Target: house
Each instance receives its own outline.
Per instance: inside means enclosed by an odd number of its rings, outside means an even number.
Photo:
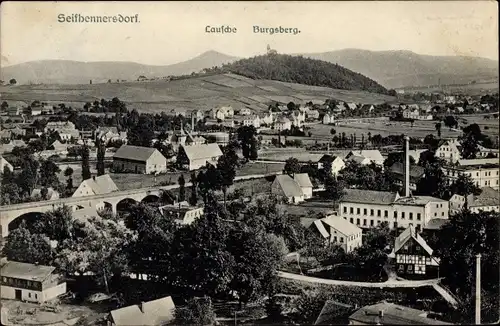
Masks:
[[[461,159],[457,161],[455,165],[444,166],[443,171],[451,184],[453,182],[462,174],[470,177],[477,187],[491,187],[497,190],[499,189],[499,175],[500,167],[498,158],[492,158],[490,159]]]
[[[234,115],[234,109],[230,106],[226,106],[219,108],[223,113],[225,117],[232,118]]]
[[[10,129],[12,135],[17,136],[26,136],[26,129],[18,128],[20,127],[16,125],[14,128]]]
[[[315,325],[348,325],[348,318],[356,309],[356,307],[333,300],[327,300],[324,305],[314,324]]]
[[[6,111],[8,116],[18,116],[22,114],[23,112],[22,108],[15,106],[9,106]]]
[[[66,144],[62,144],[59,140],[55,140],[49,147],[58,152],[67,152],[68,145]]]
[[[14,168],[4,157],[0,156],[0,173],[4,173],[5,169],[7,169],[12,172],[14,171]]]
[[[0,149],[0,153],[4,153],[13,152],[11,151],[15,148],[13,147],[25,147],[26,145],[26,143],[22,140],[11,140],[9,143],[5,144],[1,144]]]
[[[357,109],[357,105],[358,104],[354,103],[350,102],[352,103],[345,103],[345,105],[346,109],[351,110],[353,110]]]
[[[205,115],[203,111],[201,110],[197,110],[192,113],[194,116],[196,120],[196,122],[199,121],[203,120],[205,117]]]
[[[269,111],[269,112],[265,114],[261,117],[260,118],[261,123],[264,124],[268,125],[272,125],[274,121],[274,115],[272,111]]]
[[[424,110],[420,109],[417,105],[417,108],[409,108],[403,111],[403,117],[408,119],[421,120],[431,120],[433,119],[433,115],[428,113]]]
[[[160,213],[164,216],[172,217],[178,224],[183,225],[187,225],[192,223],[199,217],[203,216],[204,212],[204,208],[197,206],[191,206],[187,201],[181,201],[183,202],[174,203],[170,205],[166,205],[159,207]]]
[[[454,163],[461,159],[461,156],[460,151],[458,147],[458,142],[457,142],[453,140],[443,140],[439,142],[438,147],[435,152],[435,156],[441,159]]]
[[[251,110],[247,108],[244,108],[239,111],[239,115],[247,116],[252,114],[252,111]]]
[[[333,124],[335,120],[334,115],[332,114],[327,113],[323,116],[322,123],[325,124]]]
[[[496,190],[490,187],[483,187],[480,194],[478,195],[469,194],[466,199],[463,195],[454,194],[450,200],[450,213],[453,214],[459,213],[465,206],[466,201],[467,202],[467,206],[470,211],[474,213],[477,213],[481,211],[488,212],[490,211],[499,212],[499,207],[500,199],[498,190]]]
[[[119,190],[116,185],[108,174],[98,176],[93,176],[91,179],[83,180],[73,194],[72,197],[81,197],[97,195],[106,194]],[[88,207],[95,206],[97,210],[101,210],[105,208],[105,203],[101,201],[96,204],[97,205],[93,205],[90,202]]]
[[[324,218],[316,220],[312,224],[325,240],[330,244],[336,244],[342,247],[346,253],[350,252],[356,248],[360,247],[362,244],[362,229],[339,216],[334,215],[330,215]]]
[[[120,136],[120,135],[117,128],[115,127],[99,127],[95,132],[95,140],[101,139],[104,143],[104,144],[108,144],[112,139],[121,137]]]
[[[309,120],[310,119],[316,120],[319,119],[320,114],[318,110],[309,110],[306,112],[306,116]]]
[[[260,128],[260,120],[259,116],[255,115],[251,115],[249,116],[245,116],[245,117],[242,121],[242,125],[245,126],[253,126],[256,128]]]
[[[44,129],[44,132],[53,131],[58,131],[62,129],[67,129],[76,130],[75,126],[72,122],[68,121],[52,121],[47,123]]]
[[[362,164],[367,164],[374,163],[378,165],[383,165],[384,161],[384,159],[382,155],[379,150],[358,150],[360,151],[354,150],[356,151],[351,151],[346,155],[345,159],[347,160],[354,156],[355,157],[363,157]]]
[[[222,110],[215,108],[211,110],[211,114],[213,119],[220,120],[224,120],[225,118],[224,112]]]
[[[92,139],[86,138],[79,138],[76,143],[79,145],[86,145],[88,147],[95,147],[95,143]]]
[[[225,132],[206,132],[208,133],[203,133],[203,137],[206,141],[208,143],[216,143],[224,146],[228,144],[230,139],[230,137],[229,133]]]
[[[42,303],[56,298],[66,292],[66,283],[59,274],[55,273],[55,267],[49,266],[32,264],[13,261],[8,261],[0,267],[1,283],[1,299],[19,300],[37,303]]]
[[[148,174],[162,173],[167,171],[167,160],[157,149],[148,147],[126,145],[122,145],[116,152],[113,157],[113,167],[114,171]]]
[[[395,257],[397,274],[402,275],[419,277],[432,276],[437,276],[437,271],[439,264],[439,258],[433,256],[433,251],[422,237],[417,232],[413,226],[409,226],[396,238],[393,251],[394,252],[389,255]]]
[[[360,308],[349,317],[349,325],[452,325],[449,323],[430,318],[430,314],[428,312],[407,307],[384,301],[378,303]]]
[[[455,113],[464,113],[464,108],[460,106],[456,106],[458,107],[455,107]]]
[[[296,204],[304,201],[304,194],[298,182],[293,179],[288,175],[277,175],[271,186],[271,193],[279,196],[287,198],[288,202]]]
[[[275,123],[275,129],[281,131],[290,130],[292,125],[291,121],[287,118],[282,116],[277,119]]]
[[[326,154],[321,157],[321,158],[318,162],[318,169],[323,169],[325,165],[325,163],[331,163],[331,172],[333,176],[336,176],[345,166],[345,164],[343,160],[338,156],[334,156]]]
[[[130,325],[153,326],[162,326],[172,322],[175,318],[175,304],[170,296],[147,302],[143,302],[139,304],[128,306],[110,311],[108,318],[108,324],[112,326],[126,326]]]
[[[43,199],[41,200],[52,200],[59,199],[60,195],[59,194],[56,190],[51,187],[49,187],[45,189],[47,189],[47,193],[45,197],[42,196],[42,188],[37,188],[32,190],[31,196],[32,198],[36,198],[39,197]]]
[[[476,155],[477,158],[485,158],[489,155],[494,157],[498,157],[499,155],[499,149],[489,148],[487,148],[481,145],[478,145],[479,151]]]
[[[406,228],[412,224],[420,231],[432,218],[439,218],[448,219],[449,215],[449,202],[442,199],[428,196],[418,196],[402,197],[396,192],[377,191],[356,189],[346,189],[346,193],[339,205],[339,214],[350,222],[360,227],[366,228],[375,226],[383,222],[387,222],[390,228]]]
[[[293,179],[298,183],[304,195],[304,199],[307,199],[312,198],[312,192],[313,186],[310,179],[308,174],[306,173],[297,173],[293,175]]]
[[[208,163],[214,165],[216,165],[219,158],[222,154],[219,145],[215,143],[198,145],[186,146],[180,146],[177,157],[177,162],[181,168],[186,169],[190,171],[198,169],[204,167]]]
[[[410,165],[410,181],[409,188],[414,191],[417,189],[417,185],[421,178],[425,177],[425,169],[417,165]],[[405,167],[403,163],[397,162],[390,167],[389,166],[389,171],[394,175],[397,186],[404,186],[405,178]]]
[[[417,163],[418,163],[420,159],[422,153],[423,153],[429,150],[426,149],[417,149],[413,150],[408,150],[408,155],[414,159],[416,164]]]
[[[297,127],[302,127],[302,126],[305,121],[305,113],[298,110],[294,110],[290,116],[292,120],[292,125],[296,126]]]
[[[375,107],[373,105],[369,104],[365,104],[359,109],[362,111],[366,113],[372,113],[375,109]]]

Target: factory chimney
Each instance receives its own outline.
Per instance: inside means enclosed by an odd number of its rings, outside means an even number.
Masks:
[[[405,143],[405,197],[409,197],[410,195],[410,165],[409,146],[409,138],[410,137],[406,136],[404,137]]]
[[[480,326],[481,322],[481,254],[477,254],[476,257],[476,271],[475,300],[475,324]]]

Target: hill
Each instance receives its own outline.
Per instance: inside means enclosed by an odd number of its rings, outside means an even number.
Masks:
[[[274,102],[287,103],[291,101],[300,104],[311,101],[322,104],[326,99],[333,98],[343,101],[375,104],[395,101],[394,97],[381,94],[355,90],[345,90],[260,79],[256,80],[233,74],[214,74],[169,81],[165,80],[141,82],[111,83],[70,85],[34,85],[0,86],[0,91],[3,100],[13,104],[22,101],[27,104],[37,100],[55,105],[62,103],[75,108],[82,108],[86,102],[117,97],[128,104],[128,108],[148,112],[175,112],[190,111],[196,109],[206,110],[217,106],[230,105],[237,109],[247,107],[258,112],[267,110],[269,104]]]
[[[389,92],[383,86],[359,73],[354,72],[339,65],[320,60],[311,59],[300,56],[296,56],[281,54],[269,54],[246,59],[242,59],[232,63],[224,65],[222,70],[226,72],[230,72],[248,77],[254,79],[265,79],[276,80],[284,82],[297,83],[308,85],[330,87],[338,89],[359,90],[386,94]]]
[[[208,51],[196,57],[186,61],[170,65],[161,66],[147,65],[131,62],[86,62],[62,60],[49,60],[35,61],[4,67],[1,70],[1,79],[7,81],[14,77],[21,84],[39,84],[43,83],[50,84],[82,84],[87,83],[91,80],[98,83],[108,81],[110,78],[112,81],[121,80],[131,81],[135,80],[140,76],[144,76],[148,78],[157,77],[162,77],[172,75],[184,75],[200,71],[205,68],[209,68],[231,62],[237,60],[238,58],[230,56],[214,51]]]
[[[388,88],[399,88],[413,86],[424,86],[450,84],[465,84],[474,81],[478,82],[496,80],[498,83],[498,61],[476,57],[454,56],[438,56],[422,55],[409,51],[372,51],[356,49],[346,49],[337,51],[318,53],[303,54],[303,56],[338,64],[373,79]]]

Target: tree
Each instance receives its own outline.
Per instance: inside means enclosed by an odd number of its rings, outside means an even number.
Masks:
[[[481,194],[481,189],[476,185],[470,176],[462,174],[460,174],[453,182],[450,187],[450,194],[457,194],[465,197],[465,207],[468,208],[468,197],[470,194],[477,195]]]
[[[27,229],[24,220],[19,227],[10,231],[2,251],[2,255],[6,257],[9,260],[28,263],[46,265],[50,265],[53,256],[51,247],[49,241],[40,234],[33,234]]]
[[[384,162],[384,166],[387,168],[391,167],[394,163],[397,163],[406,164],[405,159],[406,159],[404,150],[403,152],[393,152],[389,153],[385,161]],[[415,165],[416,163],[414,158],[410,154],[409,158],[410,162],[410,165]]]
[[[33,190],[38,182],[38,171],[39,163],[34,159],[32,155],[28,155],[30,156],[25,156],[21,164],[21,172],[18,176],[17,180],[17,184],[22,190],[22,195],[26,195],[30,196]]]
[[[51,187],[55,189],[58,187],[60,183],[57,174],[61,172],[59,166],[50,160],[45,160],[41,162],[40,171],[40,176],[39,181],[40,185],[47,188]]]
[[[441,122],[437,122],[435,125],[435,128],[437,132],[438,138],[441,138]]]
[[[500,216],[498,212],[488,212],[472,213],[468,211],[464,211],[450,218],[450,222],[443,226],[440,233],[439,241],[435,249],[441,260],[440,269],[443,275],[445,275],[448,286],[465,302],[465,312],[462,321],[473,322],[469,317],[474,315],[474,301],[472,296],[475,286],[475,270],[476,254],[481,254],[481,287],[485,294],[484,298],[493,297],[493,305],[489,306],[482,300],[483,311],[482,316],[485,323],[492,322],[498,320],[499,262],[499,221]]]
[[[333,128],[331,128],[330,133],[331,135],[335,135],[336,134],[336,130]]]
[[[251,153],[251,149],[253,145],[253,140],[257,133],[255,127],[253,126],[242,126],[244,127],[240,127],[237,131],[237,137],[242,149],[242,153],[243,155],[247,160],[250,159]]]
[[[184,201],[185,199],[185,180],[183,174],[181,174],[178,179],[179,189],[179,201]]]
[[[186,307],[180,308],[175,309],[175,324],[184,325],[197,325],[208,326],[216,324],[215,314],[210,297],[206,296],[201,298],[193,298],[188,301]]]
[[[450,116],[446,116],[444,120],[444,125],[448,127],[449,127],[450,131],[452,127],[457,127],[458,125],[458,121],[454,118],[456,117]]]
[[[335,203],[337,203],[344,197],[345,193],[344,186],[343,182],[334,177],[330,175],[328,176],[327,176],[324,183],[325,185],[325,190],[324,195]]]
[[[212,165],[207,162],[207,167],[205,172],[199,172],[198,177],[197,184],[198,182],[198,188],[203,198],[204,203],[206,205],[211,196],[213,197],[214,192],[218,190],[222,190],[222,176],[219,170]]]
[[[16,85],[17,83],[16,79],[12,78],[11,80],[10,78],[9,84],[12,85]]]
[[[82,148],[82,154],[81,152],[82,160],[82,180],[86,180],[91,178],[90,164],[89,161],[89,149],[85,144]]]
[[[282,238],[279,238],[272,234],[266,234],[263,230],[249,228],[248,226],[242,225],[231,230],[229,234],[227,246],[235,260],[234,264],[233,277],[229,285],[232,290],[237,292],[240,304],[257,298],[261,295],[266,294],[276,277],[280,265],[286,252],[286,247]]]
[[[288,110],[292,111],[296,109],[296,106],[294,102],[289,102],[287,105]]]
[[[62,206],[46,213],[36,220],[33,225],[32,232],[40,233],[46,236],[52,240],[62,241],[68,239],[72,237],[74,232],[73,229],[73,220],[72,211],[69,206]]]
[[[220,174],[221,188],[223,193],[224,199],[224,206],[226,203],[226,197],[228,188],[233,184],[236,174],[236,168],[238,164],[238,157],[234,149],[230,147],[226,149],[224,154],[218,159],[217,168]]]
[[[442,169],[442,164],[437,159],[431,163],[424,164],[424,176],[418,180],[416,189],[416,193],[420,195],[437,197],[439,198],[448,200],[450,196],[448,186],[447,188],[448,183],[447,179]]]
[[[196,205],[198,200],[197,195],[197,179],[196,172],[192,171],[194,172],[191,173],[190,180],[192,184],[191,189],[191,195],[189,199],[190,206],[191,205]]]
[[[74,172],[72,168],[68,166],[65,170],[64,173],[64,174],[67,178],[67,184],[66,189],[69,195],[73,190],[73,181],[72,176]]]
[[[96,143],[97,149],[97,162],[96,167],[97,171],[97,175],[100,176],[105,174],[105,166],[104,162],[105,156],[105,146],[103,140],[100,138],[98,138]]]
[[[20,190],[16,182],[16,177],[12,171],[5,165],[2,175],[1,173],[0,202],[1,205],[8,205],[17,203],[21,201],[20,194]]]
[[[290,158],[286,160],[283,172],[291,176],[292,177],[295,175],[293,174],[299,173],[301,168],[299,161],[295,158],[291,157]]]
[[[464,159],[475,159],[479,151],[479,141],[475,133],[474,132],[470,132],[463,136],[459,137],[460,146],[459,150],[460,150],[461,157]]]

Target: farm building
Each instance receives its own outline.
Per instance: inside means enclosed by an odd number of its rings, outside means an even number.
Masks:
[[[287,198],[288,202],[296,204],[304,201],[304,193],[298,182],[293,179],[287,175],[277,175],[271,186],[271,193],[280,196]]]
[[[304,195],[304,199],[307,199],[312,198],[312,192],[313,186],[310,179],[308,174],[306,173],[297,173],[295,174],[294,174],[293,178],[299,185]]]
[[[71,197],[80,197],[97,195],[110,193],[118,190],[116,185],[108,174],[99,176],[90,178],[91,179],[83,180],[81,183]],[[99,202],[96,206],[97,211],[105,208],[105,202]]]
[[[19,300],[37,303],[42,303],[56,298],[60,295],[66,293],[66,284],[58,274],[54,273],[56,267],[17,262],[13,261],[9,261],[0,267],[1,281],[1,299]]]
[[[346,253],[349,252],[362,245],[362,229],[339,216],[331,215],[324,218],[314,221],[312,225],[318,231],[328,244],[334,243],[342,247]]]
[[[148,147],[126,145],[122,145],[117,151],[113,157],[113,170],[121,172],[126,172],[150,174],[166,172],[167,168],[167,160],[157,149]]]
[[[213,165],[216,165],[219,158],[223,154],[219,146],[215,142],[210,144],[206,144],[187,146],[180,146],[179,151],[177,157],[177,162],[179,166],[185,169],[190,170],[195,170],[205,166],[208,162]]]

